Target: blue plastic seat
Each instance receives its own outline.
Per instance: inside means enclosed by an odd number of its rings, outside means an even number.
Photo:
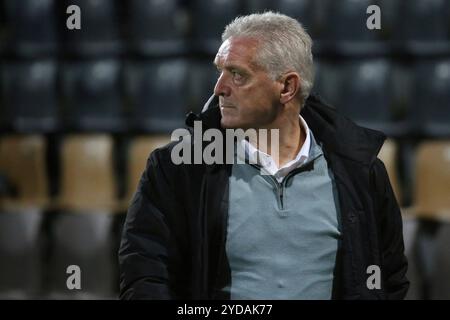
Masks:
[[[156,56],[186,53],[187,49],[185,38],[187,30],[187,13],[184,7],[181,6],[177,0],[156,1],[154,0],[130,0],[128,3],[130,13],[129,20],[130,37],[132,49],[139,53]]]
[[[55,130],[59,127],[58,103],[57,96],[57,65],[55,61],[51,60],[14,61],[4,62],[1,69],[2,97],[3,102],[2,111],[2,125],[5,130],[13,130],[19,132],[51,132]]]
[[[32,0],[23,0],[19,1],[13,0],[4,0],[5,19],[6,21],[5,30],[7,34],[7,42],[8,49],[17,55],[34,57],[57,53],[59,42],[57,12],[57,0],[42,0],[38,1]]]
[[[114,0],[65,0],[64,4],[67,8],[70,5],[77,5],[81,11],[81,30],[71,30],[64,28],[65,45],[66,53],[70,55],[93,56],[91,55],[99,56],[107,54],[116,54],[122,52],[123,48],[122,39],[122,23],[119,2]]]
[[[381,29],[368,29],[367,22],[370,16],[367,12],[367,8],[375,3],[370,0],[343,0],[341,1],[327,1],[323,7],[324,13],[321,19],[319,36],[318,49],[325,54],[335,54],[347,56],[365,56],[377,54],[382,55],[386,54],[389,50],[389,46],[383,42],[383,18],[382,14],[383,10],[381,7]]]
[[[325,29],[324,37],[332,41],[350,41],[354,42],[361,41],[375,41],[378,37],[378,32],[368,29],[366,23],[369,16],[366,11],[369,6],[373,4],[373,1],[369,0],[342,0],[340,1],[329,1],[328,7],[326,12]]]
[[[215,67],[212,63],[210,59],[204,60],[199,60],[192,63],[190,67],[189,78],[189,86],[190,98],[188,104],[190,111],[200,112],[203,106],[213,93],[215,85],[217,81],[219,75]]]
[[[127,67],[126,74],[126,86],[127,96],[130,102],[130,118],[133,128],[141,132],[164,133],[170,132],[175,129],[184,126],[185,115],[187,110],[188,92],[188,64],[186,60],[182,59],[157,59],[155,60],[143,60],[130,62]]]
[[[98,59],[85,61],[68,61],[64,64],[64,68],[62,74],[62,81],[65,123],[67,124],[67,129],[85,131],[97,131],[116,132],[124,129],[123,109],[121,83],[121,64],[118,60],[112,59]]]
[[[317,1],[307,0],[281,0],[279,1],[274,1],[274,9],[279,12],[290,16],[298,20],[310,35],[314,36],[316,32],[315,28],[317,27],[317,7],[316,5]]]
[[[0,299],[35,299],[40,297],[43,283],[44,255],[43,218],[42,212],[38,209],[31,208],[27,209],[7,209],[1,208],[0,214]]]
[[[412,104],[411,116],[414,118],[416,128],[422,128],[422,134],[433,137],[450,137],[450,60],[446,59],[447,60],[427,61],[418,64],[415,69],[415,78],[414,92],[415,99]]]
[[[343,67],[340,65],[331,61],[323,60],[315,60],[315,69],[316,73],[315,78],[313,89],[312,91],[318,94],[328,103],[338,108],[340,88],[342,71]]]
[[[438,233],[434,239],[436,248],[433,274],[432,273],[430,287],[431,287],[430,294],[430,298],[433,300],[450,300],[450,249],[449,245],[450,241],[450,225],[447,221],[447,223],[442,223]]]
[[[450,4],[447,0],[415,0],[413,1],[400,1],[397,13],[397,24],[393,30],[394,38],[395,40],[406,41],[421,41],[430,42],[450,40],[449,20]]]
[[[391,84],[391,65],[387,60],[381,59],[370,59],[358,61],[349,61],[343,70],[342,79],[342,86],[339,95],[339,111],[359,124],[373,129],[377,129],[382,131],[389,135],[395,134],[396,127],[393,123],[392,103],[393,99],[393,94]]]
[[[114,216],[108,212],[94,211],[92,212],[62,213],[55,213],[49,223],[49,245],[46,292],[48,293],[47,297],[51,299],[98,299],[107,298],[111,299],[116,297],[118,278],[115,254]],[[70,290],[67,286],[68,278],[76,272],[68,270],[68,266],[77,266],[80,271],[80,290],[74,289]],[[76,284],[75,280],[69,283]]]
[[[221,35],[224,30],[225,26],[229,23],[241,13],[243,9],[239,0],[213,0],[209,1],[197,0],[192,0],[192,32],[194,43],[194,48],[198,51],[215,54],[220,46],[221,40]]]

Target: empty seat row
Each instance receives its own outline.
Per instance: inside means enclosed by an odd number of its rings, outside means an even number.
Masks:
[[[34,61],[27,63],[8,63],[4,62],[1,66],[0,75],[0,85],[1,89],[0,104],[0,119],[1,125],[15,128],[20,131],[23,127],[31,131],[47,131],[51,130],[57,126],[56,107],[58,102],[56,94],[57,86],[57,68],[54,62],[50,61]]]
[[[49,192],[47,164],[47,144],[44,138],[40,136],[33,135],[24,137],[16,136],[2,137],[0,140],[0,174],[4,176],[3,183],[7,185],[3,187],[4,192],[1,203],[3,207],[8,206],[8,203],[16,202],[26,206],[35,206],[40,207],[48,205],[48,196]]]
[[[411,1],[403,0],[344,0],[340,1],[326,0],[302,0],[298,1],[290,0],[277,1],[273,0],[249,0],[247,6],[247,12],[259,12],[270,9],[290,15],[303,23],[316,39],[339,41],[376,41],[390,39],[397,41],[421,40],[426,42],[442,40],[450,40],[449,18],[450,12],[449,3],[444,0],[415,0]],[[380,30],[370,30],[367,26],[367,20],[374,11],[367,9],[374,4],[380,8]]]
[[[68,1],[44,0],[25,0],[21,1],[7,0],[2,0],[5,13],[5,27],[6,39],[9,49],[20,56],[42,56],[56,53],[58,49],[65,46],[67,52],[83,51],[89,54],[96,54],[100,52],[119,52],[121,40],[121,19],[119,2],[106,0],[73,0]],[[72,12],[67,13],[67,8],[72,5],[76,5],[80,8],[79,17],[81,29],[77,30],[68,29],[66,22]]]
[[[52,60],[12,61],[2,65],[0,83],[1,88],[0,103],[0,127],[5,131],[30,132],[83,131],[121,132],[131,130],[142,132],[169,132],[184,125],[185,114],[190,110],[198,111],[212,93],[217,77],[217,73],[209,60],[163,59],[139,59],[122,62],[115,59],[67,60],[59,64]],[[342,113],[362,125],[381,130],[391,136],[413,136],[450,137],[450,89],[450,59],[421,60],[408,66],[382,58],[366,59],[318,60],[315,85],[313,90],[339,109]]]
[[[410,286],[406,298],[408,300],[419,300],[423,299],[430,300],[446,300],[450,299],[450,248],[448,244],[450,240],[450,224],[447,220],[429,219],[425,219],[409,215],[403,217],[403,232],[405,248],[405,253],[408,259],[408,270],[406,275],[410,282]]]
[[[38,207],[42,208],[80,212],[100,210],[111,212],[125,211],[135,191],[140,177],[145,168],[149,153],[170,141],[170,136],[147,135],[139,136],[127,140],[123,165],[118,170],[116,149],[117,145],[111,136],[103,134],[91,134],[89,135],[70,135],[62,137],[57,157],[59,163],[58,168],[49,166],[48,151],[49,147],[44,137],[35,135],[19,136],[5,136],[0,139],[0,175],[4,177],[3,183],[8,185],[0,189],[5,190],[0,198],[0,207],[7,208]],[[405,186],[404,171],[413,178],[406,182],[412,184],[412,210],[419,216],[427,217],[450,216],[450,204],[448,196],[450,192],[450,145],[448,140],[426,141],[418,145],[415,152],[410,156],[414,165],[411,169],[401,162],[399,144],[393,140],[388,139],[378,155],[385,163],[397,200],[400,204],[405,203],[404,198],[408,188],[401,188]],[[59,170],[58,191],[53,195],[49,195],[49,171]],[[124,193],[117,192],[121,186]]]
[[[189,111],[189,65],[186,60],[181,59],[133,61],[127,62],[124,67],[120,61],[111,58],[91,61],[67,61],[58,66],[54,60],[13,61],[5,62],[0,71],[0,84],[1,88],[0,103],[0,126],[5,130],[23,132],[49,132],[61,130],[94,131],[122,131],[126,129],[132,129],[151,132],[167,132],[184,125],[185,114]],[[208,99],[209,94],[202,99]]]
[[[62,139],[60,154],[58,157],[60,162],[59,191],[53,200],[49,192],[49,171],[57,168],[49,168],[48,161],[48,146],[44,137],[36,135],[19,135],[5,136],[0,139],[0,173],[8,186],[2,189],[9,190],[0,196],[0,208],[8,208],[12,209],[34,207],[53,210],[62,210],[78,212],[95,211],[116,212],[126,210],[135,191],[140,177],[145,168],[149,154],[156,148],[170,142],[170,136],[143,136],[134,138],[128,145],[127,158],[125,168],[125,180],[126,190],[124,199],[119,199],[118,186],[119,182],[114,161],[114,140],[108,135],[100,134],[96,135],[77,135],[67,136]]]
[[[28,208],[14,211],[0,210],[0,289],[0,299],[116,299],[118,295],[118,285],[117,254],[124,217],[101,212],[89,213],[44,213],[40,210]],[[406,299],[450,299],[450,249],[448,245],[450,238],[450,222],[431,219],[424,219],[413,216],[403,216],[403,232],[406,254],[408,258],[408,269],[407,276],[411,283]]]
[[[420,216],[433,218],[438,217],[450,217],[450,182],[448,178],[450,175],[450,146],[448,141],[435,141],[419,145],[415,161],[416,162],[415,181],[414,197],[415,201],[415,210]]]
[[[140,51],[158,55],[158,52],[170,53],[183,51],[185,44],[184,36],[187,25],[187,16],[183,8],[177,0],[164,1],[142,0],[135,0],[125,3],[115,0],[26,0],[22,1],[2,0],[1,5],[5,12],[5,22],[4,27],[6,36],[7,46],[10,51],[21,56],[38,56],[54,54],[63,49],[66,54],[96,55],[105,53],[114,54],[123,52],[125,42],[129,43],[131,47]],[[78,15],[79,28],[75,29],[69,28],[66,23],[75,25],[75,15]],[[67,8],[78,5],[79,11]]]
[[[40,209],[30,208],[25,208],[18,210],[0,210],[0,261],[0,299],[117,299],[118,286],[117,253],[121,229],[124,217],[101,212],[89,213],[43,213]]]
[[[422,61],[406,66],[399,64],[392,64],[387,59],[360,59],[334,62],[326,61],[319,61],[315,85],[313,90],[317,92],[332,104],[337,107],[338,111],[360,124],[375,129],[380,130],[391,136],[440,137],[448,137],[450,133],[450,91],[450,59]]]
[[[320,0],[265,0],[261,1],[247,0],[211,1],[201,0],[179,1],[131,0],[124,3],[113,0],[66,0],[62,1],[50,0],[2,0],[5,13],[5,27],[9,49],[20,55],[38,55],[55,53],[58,48],[65,48],[65,52],[69,54],[95,55],[102,53],[114,53],[123,52],[126,42],[133,51],[154,55],[183,53],[191,49],[211,52],[217,49],[224,26],[237,16],[247,13],[260,12],[270,9],[290,15],[302,22],[315,38],[330,41],[374,41],[392,39],[396,41],[411,40],[425,41],[430,43],[450,40],[449,13],[449,3],[445,0],[381,0],[377,1],[363,0],[344,0],[340,1]],[[366,27],[367,9],[371,4],[378,4],[382,14],[380,30],[370,30]],[[80,6],[81,16],[81,30],[70,30],[65,27],[69,14],[65,11],[70,4]]]

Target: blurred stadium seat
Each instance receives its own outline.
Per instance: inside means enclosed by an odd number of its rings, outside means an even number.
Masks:
[[[4,60],[2,64],[1,70],[2,107],[2,116],[5,117],[1,120],[4,130],[13,130],[19,132],[50,132],[56,130],[59,124],[57,97],[57,65],[55,61],[51,60],[34,60],[8,61]]]
[[[192,29],[193,43],[195,50],[201,52],[209,54],[215,54],[221,43],[221,35],[224,29],[224,27],[243,11],[242,3],[238,0],[213,0],[209,1],[199,0],[192,0],[192,19]]]
[[[392,101],[391,110],[394,121],[397,128],[396,130],[399,137],[406,138],[415,135],[419,132],[417,126],[409,115],[413,111],[414,99],[414,85],[413,76],[414,74],[411,69],[411,65],[407,62],[404,63],[400,60],[393,60],[391,67],[391,72],[390,76],[391,78],[390,87],[391,85]]]
[[[6,12],[5,5],[4,1],[0,1],[0,56],[3,56],[6,49],[6,41],[7,43],[6,34],[6,30],[7,26],[6,21]]]
[[[450,234],[450,224],[447,218],[443,220],[440,218],[436,219],[427,217],[428,218],[418,220],[409,218],[404,221],[404,234],[414,231],[414,241],[412,244],[411,252],[407,249],[409,248],[408,237],[405,237],[405,247],[409,260],[409,266],[408,275],[411,282],[411,287],[407,297],[409,299],[418,299],[447,300],[450,298],[450,275],[449,271],[450,265],[450,252],[449,248]],[[414,227],[410,223],[415,220]]]
[[[24,208],[20,210],[14,210],[0,209],[0,299],[35,299],[40,297],[41,291],[43,268],[43,232],[42,228],[43,216],[41,211],[36,208]]]
[[[136,191],[139,181],[146,167],[147,161],[151,152],[153,152],[156,148],[161,147],[170,142],[170,136],[159,135],[161,136],[143,136],[135,137],[131,142],[129,147],[127,173],[127,190],[123,205],[124,209],[127,209],[133,196]]]
[[[445,0],[416,0],[414,1],[400,1],[397,16],[401,15],[401,19],[396,19],[396,23],[392,29],[392,38],[398,45],[403,46],[404,51],[418,55],[427,54],[450,54],[450,34],[449,21],[450,3]]]
[[[410,41],[424,41],[429,42],[450,40],[448,25],[449,9],[450,11],[449,2],[445,0],[416,0],[412,1],[400,1],[400,5],[398,13],[403,18],[397,20],[397,25],[394,31],[394,39]]]
[[[327,28],[324,34],[324,38],[334,41],[372,41],[377,40],[377,33],[367,28],[366,23],[368,16],[366,12],[367,8],[374,3],[369,0],[342,0],[338,1],[328,1],[329,7],[327,11],[328,15],[327,20]]]
[[[212,59],[204,59],[200,60],[192,61],[189,68],[190,69],[189,76],[189,86],[190,98],[188,104],[190,110],[188,111],[200,112],[202,108],[205,103],[213,93],[215,85],[219,76],[218,72],[212,62],[214,60]]]
[[[317,1],[311,0],[246,0],[245,2],[246,12],[251,13],[263,12],[269,10],[271,10],[286,14],[298,20],[303,25],[310,35],[315,35],[317,26],[317,6],[316,8]]]
[[[377,4],[380,8],[382,12],[381,20],[382,26],[381,30],[379,30],[382,39],[388,41],[392,40],[393,36],[394,28],[397,28],[399,17],[401,13],[400,10],[400,3],[405,0],[376,0]]]
[[[62,74],[62,87],[64,115],[66,129],[81,131],[97,131],[116,132],[124,129],[123,106],[122,94],[121,71],[122,67],[120,61],[113,59],[97,59],[93,60],[68,61],[64,64]]]
[[[131,46],[134,51],[145,55],[158,56],[187,53],[188,49],[185,37],[187,32],[188,17],[185,9],[180,5],[180,1],[176,0],[130,0],[128,3],[130,14],[129,20],[130,22],[130,36]]]
[[[450,244],[450,222],[447,221],[442,223],[434,239],[435,244],[434,269],[431,276],[430,291],[430,298],[434,300],[450,300]]]
[[[64,27],[65,49],[66,54],[80,56],[104,55],[117,54],[123,52],[122,33],[123,33],[119,2],[114,0],[64,0],[64,9],[71,5],[76,5],[80,7],[81,13],[81,30],[70,30]]]
[[[450,137],[450,59],[444,60],[426,60],[417,64],[415,71],[415,83],[414,87],[415,91],[414,100],[411,112],[411,116],[415,121],[415,127],[423,131],[420,134],[431,137]]]
[[[153,60],[138,60],[130,62],[126,68],[126,90],[127,98],[130,102],[131,125],[135,129],[142,132],[165,133],[184,126],[184,122],[189,95],[187,91],[188,87],[188,64],[186,60],[180,59],[155,59]]]
[[[393,117],[391,108],[393,94],[391,84],[391,66],[388,60],[384,59],[369,59],[359,61],[351,60],[346,63],[341,76],[342,85],[338,104],[338,110],[359,124],[370,128],[380,130],[389,135],[396,133],[395,131],[398,127],[393,124]]]
[[[62,144],[61,157],[61,169],[60,198],[59,207],[63,210],[77,211],[94,210],[108,210],[112,211],[116,209],[116,184],[113,165],[113,141],[111,137],[107,135],[73,135],[65,137]]]
[[[275,2],[274,9],[279,12],[290,16],[298,20],[312,37],[315,35],[315,30],[317,22],[316,20],[317,16],[315,4],[317,4],[317,1],[311,0],[280,0]]]
[[[383,162],[386,168],[390,181],[392,187],[398,203],[401,207],[402,200],[401,195],[401,190],[399,180],[398,170],[397,151],[397,145],[395,141],[391,139],[387,139],[384,143],[380,151],[378,156]]]
[[[417,241],[417,235],[420,221],[416,217],[409,215],[403,215],[403,234],[405,250],[405,254],[408,260],[408,266],[407,277],[410,282],[410,286],[406,298],[408,300],[417,300],[423,298],[423,280],[420,273],[418,268],[416,251]]]
[[[17,207],[30,206],[45,207],[48,203],[48,184],[46,155],[47,147],[45,137],[37,135],[27,135],[23,136],[17,135],[6,136],[0,137],[0,172],[5,175],[8,183],[12,189],[14,194],[7,197],[0,202],[4,206],[12,206]]]
[[[49,235],[50,247],[48,262],[46,267],[47,273],[47,298],[52,299],[111,299],[117,297],[118,277],[116,267],[116,259],[114,250],[114,241],[113,230],[114,216],[107,212],[97,211],[93,212],[56,214],[51,218]],[[73,265],[79,266],[81,273],[81,290],[69,290],[66,283],[70,274],[66,273],[67,267]]]
[[[19,1],[15,0],[4,0],[3,4],[5,12],[7,45],[10,52],[16,55],[26,57],[36,57],[44,55],[51,55],[56,54],[59,47],[59,39],[57,29],[57,0],[23,0]]]
[[[420,299],[430,299],[431,288],[431,284],[435,268],[436,246],[435,239],[440,227],[439,221],[430,219],[420,219],[418,222],[418,226],[415,237],[413,262],[417,265],[418,277],[419,275],[416,285],[419,285]]]
[[[369,30],[366,23],[369,16],[367,9],[370,5],[377,4],[370,0],[342,0],[340,1],[326,1],[325,4],[326,15],[323,21],[322,31],[320,37],[322,46],[321,51],[326,52],[330,50],[340,54],[352,56],[357,55],[364,55],[366,56],[380,54],[386,54],[389,48],[388,45],[382,42],[382,31],[378,29]]]
[[[450,218],[450,141],[445,141],[431,141],[420,144],[417,151],[415,174],[414,207],[418,215],[430,218]]]
[[[343,66],[338,63],[334,61],[322,60],[318,59],[315,67],[316,69],[316,73],[314,85],[314,91],[318,93],[328,103],[338,108],[338,106],[340,95],[341,76],[343,73]]]
[[[274,0],[244,0],[245,4],[245,12],[248,14],[254,13],[263,12],[267,10],[273,10],[274,2]]]

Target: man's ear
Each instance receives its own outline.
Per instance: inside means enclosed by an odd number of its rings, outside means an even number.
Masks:
[[[287,73],[283,75],[280,81],[282,85],[282,89],[280,95],[280,103],[285,104],[289,102],[296,97],[300,89],[300,77],[297,73],[292,71]]]

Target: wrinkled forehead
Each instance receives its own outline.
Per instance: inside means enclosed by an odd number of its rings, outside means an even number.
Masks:
[[[218,51],[213,62],[218,66],[222,67],[228,64],[245,64],[251,67],[251,66],[256,67],[255,61],[256,55],[258,51],[258,40],[254,38],[242,37],[237,38],[231,37],[223,42]]]

